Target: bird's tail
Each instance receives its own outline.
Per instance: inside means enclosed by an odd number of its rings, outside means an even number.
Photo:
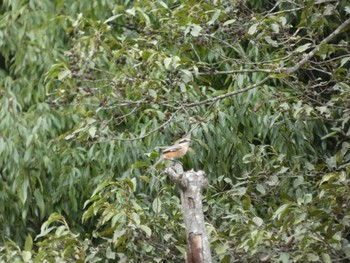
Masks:
[[[148,170],[148,171],[155,170],[156,166],[165,159],[164,156],[161,156],[156,162],[156,163],[151,166]]]

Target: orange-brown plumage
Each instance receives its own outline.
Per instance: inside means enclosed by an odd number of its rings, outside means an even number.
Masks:
[[[158,164],[164,160],[166,159],[174,161],[182,157],[186,154],[189,147],[191,143],[191,140],[187,138],[183,138],[183,139],[178,140],[174,145],[167,148],[162,152],[162,155],[158,160],[151,168],[155,168],[157,164]]]

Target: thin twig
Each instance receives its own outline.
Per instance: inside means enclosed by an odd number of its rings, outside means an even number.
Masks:
[[[214,71],[212,74],[216,75],[225,74],[245,73],[253,73],[257,72],[272,73],[280,73],[280,71],[273,70],[267,69],[238,69],[240,70],[236,70],[220,71]],[[211,74],[207,72],[202,73],[202,72],[198,75]]]
[[[298,70],[302,65],[306,63],[320,50],[321,46],[328,43],[335,37],[350,24],[350,18],[345,21],[334,31],[327,37],[324,39],[310,52],[301,60],[292,67],[282,69],[281,71],[283,71],[289,74],[294,72]]]
[[[172,120],[180,110],[181,109],[178,109],[172,114],[168,120],[161,125],[154,129],[141,136],[133,138],[127,139],[121,138],[115,137],[117,138],[112,138],[104,142],[109,142],[113,140],[122,141],[133,141],[140,140],[145,138],[151,134],[159,130],[171,122]],[[102,143],[100,142],[99,142],[97,143]]]
[[[236,95],[242,93],[246,92],[259,86],[266,82],[269,78],[270,80],[270,76],[268,76],[266,77],[260,81],[243,89],[242,89],[232,92],[227,93],[219,96],[201,101],[192,103],[183,104],[184,107],[193,107],[205,104],[210,104],[219,100],[231,97]]]
[[[121,107],[135,105],[148,104],[149,102],[147,100],[143,99],[142,100],[134,101],[122,101],[121,103],[117,104],[115,104],[101,108],[101,109],[108,110],[106,109],[111,109]]]

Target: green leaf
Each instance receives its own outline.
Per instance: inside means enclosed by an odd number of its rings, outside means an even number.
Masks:
[[[261,194],[265,195],[263,194],[266,194],[266,190],[264,186],[261,184],[257,184],[256,188],[258,192],[259,191]]]
[[[245,76],[241,74],[239,76],[238,74],[237,80],[237,84],[239,88],[245,88],[243,87],[244,83]]]
[[[231,261],[231,255],[226,255],[221,259],[220,263],[230,263]]]
[[[307,256],[308,262],[319,262],[320,259],[318,255],[314,253],[308,253]]]
[[[350,6],[346,6],[344,9],[346,13],[350,14]]]
[[[279,180],[277,176],[275,175],[274,175],[270,177],[268,181],[266,181],[266,185],[267,184],[271,186],[277,185],[279,182]]]
[[[163,7],[167,9],[168,9],[168,5],[164,2],[162,1],[158,1],[159,4]]]
[[[311,43],[307,43],[307,44],[302,45],[298,47],[295,51],[299,53],[301,53],[307,50],[311,45]]]
[[[22,257],[24,262],[30,262],[30,261],[32,257],[32,255],[30,251],[22,251]]]
[[[199,36],[200,31],[201,33],[202,28],[201,26],[194,24],[193,24],[191,28],[190,34],[195,37]]]
[[[304,178],[303,176],[299,176],[293,181],[293,185],[295,189],[296,188],[303,184],[304,182]]]
[[[31,251],[33,247],[33,242],[32,238],[30,234],[28,234],[25,242],[25,246],[24,247],[26,251]]]
[[[115,260],[116,258],[116,253],[111,250],[110,246],[108,246],[106,250],[106,257],[109,259]]]
[[[39,207],[40,213],[40,217],[41,219],[44,218],[45,214],[45,205],[44,200],[42,194],[39,189],[35,189],[34,193],[35,201],[38,207]]]
[[[238,187],[234,189],[231,193],[232,196],[239,195],[237,196],[242,196],[246,194],[247,188],[245,187]]]
[[[326,253],[323,253],[321,254],[323,263],[332,263],[332,261],[330,255]]]
[[[161,212],[162,208],[162,204],[161,200],[157,197],[157,199],[156,197],[152,203],[152,206],[153,212],[158,214],[159,213]]]
[[[256,23],[251,26],[250,27],[248,30],[248,34],[250,35],[254,35],[257,31],[257,29],[259,25],[259,23]]]
[[[271,74],[270,76],[271,78],[280,79],[285,78],[289,75],[286,73],[281,73],[277,74]]]
[[[149,167],[149,163],[145,161],[141,161],[139,162],[135,162],[132,167],[133,170],[141,167]]]
[[[313,199],[312,194],[305,194],[303,199],[303,203],[306,204],[307,204],[311,203]]]
[[[132,179],[125,178],[123,181],[128,185],[131,190],[131,191],[135,191],[137,186],[137,181],[135,177],[131,178]]]
[[[0,155],[3,153],[6,148],[6,145],[4,140],[1,136],[0,139]]]
[[[209,22],[206,24],[210,25],[214,24],[219,17],[221,13],[221,10],[220,9],[216,9],[216,10],[213,16]]]
[[[289,263],[289,259],[290,257],[289,253],[283,252],[282,252],[279,258],[282,263]]]
[[[332,156],[326,159],[326,161],[327,165],[331,168],[336,168],[337,166],[337,161],[336,156]]]
[[[191,73],[192,72],[186,71],[184,71],[180,70],[185,74],[181,74],[182,79],[184,83],[183,83],[184,85],[180,85],[180,87],[184,87],[185,86],[185,83],[189,83],[189,82],[193,81],[193,77]]]
[[[262,218],[258,217],[253,217],[252,221],[253,219],[253,221],[258,227],[262,226],[264,222]]]
[[[168,70],[170,69],[170,66],[172,62],[172,58],[168,58],[170,57],[166,58],[165,58],[163,63],[164,63],[165,68]]]
[[[39,235],[36,236],[35,239],[36,240],[41,237],[44,237],[49,233],[57,227],[48,227],[46,228],[47,227],[43,228],[42,229]]]
[[[148,92],[150,96],[154,99],[157,99],[158,95],[157,91],[153,89],[149,89]]]
[[[250,196],[246,195],[245,195],[241,197],[242,201],[242,207],[244,210],[248,210],[247,211],[251,209],[251,200]]]
[[[305,165],[306,169],[310,171],[313,171],[315,168],[316,167],[312,164],[308,162],[306,162]]]
[[[182,254],[180,255],[184,255],[183,256],[187,254],[186,249],[183,247],[176,245],[175,244],[176,249]]]
[[[280,23],[281,21],[282,26],[285,26],[287,22],[287,19],[284,17],[279,17]]]
[[[337,178],[338,177],[337,173],[327,173],[329,174],[325,174],[324,177],[323,175],[321,181],[318,183],[321,185],[326,182],[327,182],[331,179],[333,178]]]
[[[228,250],[229,249],[227,245],[223,244],[220,244],[214,247],[216,254],[220,255],[225,254]]]
[[[281,205],[276,211],[275,211],[273,215],[273,219],[277,219],[279,220],[283,219],[286,214],[289,211],[290,205],[291,207],[290,203],[289,203]]]
[[[27,200],[28,194],[28,190],[29,184],[27,179],[25,178],[22,182],[21,187],[17,190],[19,191],[18,194],[20,200],[22,204],[25,204]]]
[[[145,225],[139,225],[140,228],[146,233],[147,237],[151,237],[152,233],[151,229],[147,226]]]
[[[94,191],[91,196],[92,197],[94,197],[96,194],[100,192],[105,188],[113,184],[114,184],[114,182],[106,181],[100,184],[99,185]],[[84,206],[85,209],[85,206],[87,203]]]
[[[149,16],[144,12],[144,10],[138,7],[137,6],[136,11],[137,11],[141,14],[144,19],[145,22],[147,26],[150,26],[151,24]]]
[[[329,138],[336,137],[337,136],[339,132],[338,131],[334,131],[330,133],[320,138],[322,139],[320,140],[324,140]]]
[[[134,16],[136,15],[136,12],[135,7],[130,8],[132,9],[128,9],[125,11],[126,13],[131,15]]]
[[[104,23],[106,24],[112,21],[113,21],[119,17],[123,15],[121,14],[117,14],[105,20]]]
[[[329,46],[325,44],[324,44],[322,45],[321,45],[318,52],[317,51],[317,55],[321,57],[323,61],[324,60],[328,57],[327,56],[329,51]]]
[[[88,131],[91,137],[91,138],[95,138],[96,133],[97,129],[95,126],[91,126],[93,127],[90,127]]]
[[[169,234],[165,234],[163,237],[163,239],[167,242],[173,238],[173,235],[168,233]]]
[[[58,74],[58,80],[62,81],[63,80],[67,77],[71,75],[71,71],[68,69],[67,69],[63,71]]]
[[[350,256],[350,244],[347,244],[343,246],[343,249],[342,249],[346,256],[347,257],[349,258]]]
[[[274,47],[278,47],[278,42],[274,40],[269,36],[265,36],[265,41],[269,44]]]
[[[138,213],[132,213],[132,216],[133,222],[136,226],[140,226],[141,221],[140,216]]]
[[[232,24],[236,22],[236,19],[229,19],[231,20],[227,20],[227,21],[223,23],[223,26],[226,26]]]
[[[150,177],[146,175],[147,176],[140,176],[138,177],[147,183],[150,183]]]
[[[350,60],[350,56],[348,57],[342,58],[341,60],[340,67],[342,67]]]

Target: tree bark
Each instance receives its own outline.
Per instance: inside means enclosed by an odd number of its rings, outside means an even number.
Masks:
[[[202,206],[202,190],[208,186],[208,182],[206,177],[204,171],[193,171],[193,170],[184,172],[181,164],[177,163],[173,166],[169,167],[165,170],[169,177],[180,187],[181,200],[187,237],[188,247],[186,263],[212,263],[209,239],[206,233],[204,217]]]

